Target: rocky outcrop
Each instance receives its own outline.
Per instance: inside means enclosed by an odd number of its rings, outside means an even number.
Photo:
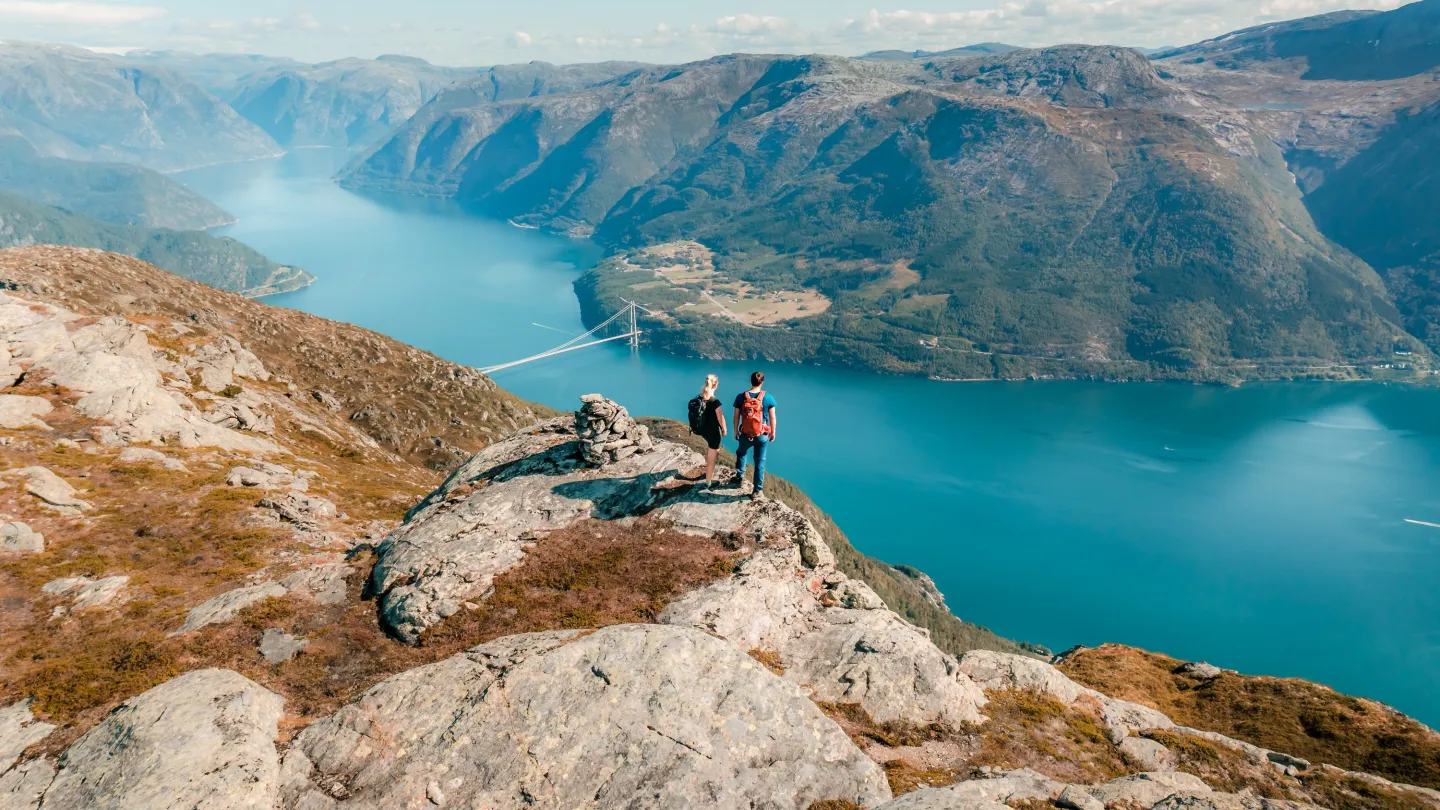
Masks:
[[[622,460],[637,453],[647,453],[654,447],[647,428],[635,422],[624,407],[598,394],[588,394],[581,397],[582,406],[575,416],[575,430],[580,439],[582,459],[596,467]]]
[[[77,497],[75,488],[48,468],[37,466],[32,466],[3,472],[4,477],[18,477],[23,480],[25,491],[41,501],[43,506],[68,516],[77,516],[94,508],[90,503]]]
[[[78,396],[75,408],[84,415],[110,424],[107,436],[119,443],[151,443],[174,442],[186,447],[205,446],[256,453],[278,453],[280,449],[268,441],[207,422],[193,401],[183,393],[191,388],[188,371],[151,346],[144,327],[113,315],[73,329],[69,328],[80,316],[55,306],[37,305],[0,292],[0,343],[21,366],[45,373],[46,382]],[[252,375],[257,379],[269,378],[254,356],[225,344],[225,351],[216,350],[196,361],[200,376],[221,379]]]
[[[296,637],[278,628],[267,628],[263,632],[258,646],[258,650],[268,663],[277,664],[290,660],[305,649],[310,644],[307,639]]]
[[[485,644],[459,656],[391,678],[348,707],[299,734],[285,759],[283,797],[289,807],[368,808],[419,807],[555,807],[630,808],[638,801],[651,808],[805,808],[816,800],[842,798],[866,806],[890,798],[883,774],[802,692],[719,640],[693,629],[622,624],[587,633],[564,631],[513,636]]]
[[[1144,810],[1321,810],[1313,804],[1263,798],[1248,794],[1225,793],[1212,790],[1204,781],[1189,773],[1159,773],[1145,772],[1123,777],[1098,785],[1076,785],[1053,780],[1027,768],[997,773],[991,777],[962,782],[950,787],[918,790],[879,806],[876,810],[1007,810],[1014,802],[1038,802],[1068,810],[1105,810],[1109,808]]]
[[[31,701],[23,700],[0,708],[0,774],[12,767],[27,747],[45,738],[55,729],[53,725],[36,720],[31,713]]]
[[[124,575],[116,575],[93,581],[83,577],[75,577],[52,581],[41,588],[44,593],[56,596],[70,596],[72,600],[68,608],[58,609],[55,615],[103,607],[115,602],[122,594],[130,578]]]
[[[1050,664],[1032,658],[993,651],[977,650],[965,653],[960,659],[960,669],[984,689],[1026,689],[1051,695],[1067,705],[1083,699],[1094,703],[1098,708],[1112,742],[1119,744],[1133,733],[1174,728],[1175,724],[1161,712],[1132,702],[1116,700],[1074,682]]]
[[[859,704],[877,720],[958,725],[980,721],[984,695],[924,633],[894,614],[868,586],[837,571],[831,551],[813,524],[789,507],[698,490],[679,476],[704,462],[698,454],[674,442],[650,440],[650,448],[595,467],[583,443],[603,427],[628,419],[623,408],[599,396],[586,397],[576,420],[555,419],[490,447],[462,466],[380,545],[370,587],[380,598],[382,619],[396,636],[414,643],[428,627],[487,597],[495,577],[521,563],[531,545],[545,542],[546,534],[588,518],[623,519],[644,516],[696,535],[736,538],[746,556],[735,575],[677,598],[659,617],[663,623],[699,628],[722,637],[738,651],[765,650],[779,655],[786,678],[809,688],[817,701]]]
[[[44,550],[44,535],[32,530],[28,524],[16,521],[0,523],[0,551],[27,552],[40,552]]]
[[[51,427],[40,418],[53,410],[51,403],[42,397],[6,394],[0,396],[0,428],[10,429],[33,428],[50,431]],[[0,366],[8,365],[8,352],[0,357]]]
[[[241,611],[266,599],[293,596],[310,598],[322,604],[335,604],[344,601],[346,593],[345,579],[353,569],[342,563],[325,563],[312,566],[277,581],[267,581],[231,590],[207,600],[189,611],[183,626],[170,635],[196,631],[209,625],[228,621],[236,617]]]
[[[49,810],[93,810],[97,808],[248,808],[270,810],[275,804],[279,764],[274,742],[283,705],[281,698],[238,674],[226,670],[211,669],[188,672],[127,701],[65,751],[52,784],[44,793],[43,806]]]

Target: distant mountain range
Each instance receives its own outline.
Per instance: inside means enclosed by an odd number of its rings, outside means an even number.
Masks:
[[[589,314],[598,318],[624,297],[652,300],[665,314],[651,325],[655,343],[684,352],[838,363],[947,377],[1077,376],[1230,379],[1260,376],[1351,376],[1383,365],[1427,365],[1440,344],[1440,184],[1434,181],[1440,117],[1440,0],[1424,0],[1387,12],[1341,12],[1251,28],[1189,46],[1148,52],[1095,45],[1028,49],[988,42],[945,51],[875,51],[858,58],[731,55],[679,66],[614,63],[447,68],[402,55],[309,65],[263,56],[137,52],[118,57],[22,42],[0,45],[0,125],[22,135],[42,156],[131,162],[161,169],[262,156],[292,146],[364,147],[339,178],[350,187],[454,197],[469,207],[526,225],[597,238],[616,255],[579,285]],[[77,173],[74,165],[9,161],[10,190],[114,223],[138,225],[197,224],[217,215],[147,175],[126,175],[125,194],[107,201],[97,174],[59,186],[43,172]],[[654,274],[657,257],[685,255],[706,269],[682,284]]]
[[[879,50],[866,53],[858,58],[874,61],[898,61],[914,59],[990,55],[1004,53],[1020,49],[1019,47],[996,42],[987,42],[940,51],[916,50],[912,51],[894,50]]]
[[[182,231],[159,228],[141,228],[104,222],[87,216],[44,205],[9,193],[0,192],[0,248],[49,244],[100,249],[136,257],[176,274],[219,288],[254,297],[298,289],[312,282],[314,277],[302,269],[277,264],[246,245],[230,238],[213,236],[202,231]]]
[[[114,57],[72,47],[18,42],[0,42],[0,128],[20,133],[43,155],[77,159],[128,162],[165,172],[215,163],[279,155],[282,151],[274,140],[222,101],[189,80],[165,68],[128,63]]]
[[[29,142],[17,134],[0,133],[0,190],[48,205],[62,208],[114,224],[178,230],[202,230],[235,222],[232,215],[184,186],[155,171],[128,164],[84,161],[41,156]]]
[[[342,175],[347,185],[453,196],[470,206],[514,221],[597,238],[621,251],[696,239],[715,254],[713,291],[658,283],[631,264],[605,265],[579,286],[593,318],[612,310],[622,296],[668,303],[667,316],[651,324],[655,342],[686,353],[835,363],[948,377],[1083,376],[1219,378],[1340,374],[1417,348],[1375,272],[1318,232],[1274,142],[1225,105],[1161,75],[1146,57],[1125,48],[1068,46],[957,58],[891,60],[733,55],[676,67],[651,67],[569,94],[496,102],[479,95],[464,104],[436,101]],[[707,309],[717,295],[737,303],[789,300],[800,289],[821,293],[828,303],[781,325],[761,328]]]

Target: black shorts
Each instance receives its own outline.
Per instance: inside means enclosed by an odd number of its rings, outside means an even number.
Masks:
[[[704,431],[700,434],[706,441],[709,449],[714,450],[720,449],[722,442],[722,437],[717,425],[712,429]]]

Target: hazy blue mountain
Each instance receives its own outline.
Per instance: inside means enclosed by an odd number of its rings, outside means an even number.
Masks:
[[[1254,27],[1172,51],[1162,56],[1209,61],[1220,67],[1233,69],[1264,62],[1292,62],[1302,67],[1304,79],[1371,80],[1395,79],[1419,74],[1440,66],[1440,0],[1421,0],[1387,12],[1346,11]]]
[[[134,256],[176,274],[219,288],[253,296],[287,291],[304,287],[315,278],[303,269],[277,264],[243,243],[226,237],[217,237],[204,232],[134,227],[109,223],[79,214],[44,205],[12,194],[0,192],[0,248],[47,244],[93,248]]]
[[[917,59],[993,55],[1021,49],[1019,47],[997,42],[986,42],[939,51],[916,50],[912,51],[896,50],[879,50],[866,53],[858,58],[876,61],[897,61]]]
[[[1068,46],[971,58],[896,61],[733,55],[680,66],[642,68],[576,93],[493,102],[482,94],[434,102],[342,177],[345,184],[451,195],[468,205],[519,222],[596,237],[621,250],[693,238],[715,251],[716,269],[759,290],[812,289],[832,302],[824,313],[766,329],[678,310],[653,325],[656,343],[692,353],[845,363],[946,376],[1086,375],[1211,377],[1303,373],[1312,367],[1391,354],[1400,319],[1374,271],[1317,233],[1275,146],[1244,129],[1216,129],[1194,94],[1160,77],[1148,59],[1129,49]],[[579,285],[592,316],[608,311],[642,279],[611,267]]]
[[[77,159],[131,162],[163,171],[281,154],[275,141],[203,88],[166,69],[129,63],[117,58],[67,46],[0,41],[0,128],[19,132],[44,155]]]
[[[375,60],[347,59],[314,65],[279,67],[240,78],[229,100],[234,108],[285,146],[366,147],[410,118],[419,108],[456,79],[476,75],[480,69],[438,67],[416,58],[391,56]]]
[[[303,69],[310,65],[293,59],[254,54],[220,53],[199,54],[174,50],[155,51],[137,50],[123,54],[125,62],[162,68],[181,75],[223,100],[230,101],[243,79],[263,72],[289,69]]]
[[[180,230],[201,230],[233,222],[233,216],[184,186],[153,170],[128,164],[82,161],[40,156],[28,141],[16,134],[0,133],[0,190],[116,224]]]

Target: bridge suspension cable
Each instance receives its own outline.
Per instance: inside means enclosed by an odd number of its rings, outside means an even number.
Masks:
[[[596,327],[544,352],[517,360],[479,369],[483,373],[488,374],[557,355],[617,340],[628,339],[632,347],[639,347],[638,311],[644,311],[648,314],[653,314],[631,301],[625,301],[626,306]],[[612,325],[619,321],[628,330],[622,334],[588,340]]]

